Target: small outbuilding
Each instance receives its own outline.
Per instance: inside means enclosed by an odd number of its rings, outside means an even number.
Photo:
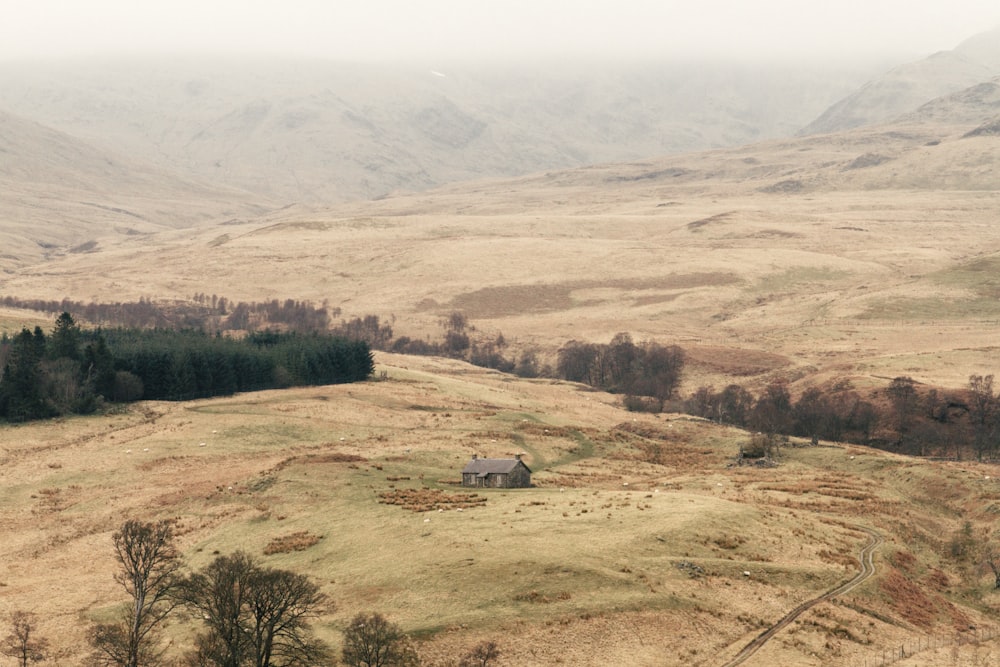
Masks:
[[[509,459],[497,459],[483,458],[473,455],[472,459],[465,467],[462,472],[462,487],[492,488],[526,488],[531,486],[531,471],[521,460],[521,454]]]

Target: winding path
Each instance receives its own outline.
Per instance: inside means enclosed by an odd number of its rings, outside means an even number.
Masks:
[[[805,601],[791,611],[784,617],[749,643],[732,659],[725,663],[722,667],[735,667],[742,664],[776,634],[792,622],[803,613],[818,604],[851,591],[872,576],[875,572],[873,557],[875,549],[883,543],[883,537],[877,532],[869,528],[858,526],[856,527],[869,535],[869,540],[860,552],[858,560],[862,570],[850,580],[818,597]]]

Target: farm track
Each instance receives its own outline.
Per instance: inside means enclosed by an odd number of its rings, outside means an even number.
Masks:
[[[736,656],[724,664],[723,667],[735,667],[742,664],[780,631],[786,627],[807,610],[820,603],[849,592],[871,577],[875,572],[873,557],[874,552],[884,541],[882,536],[874,530],[858,525],[859,529],[868,534],[869,540],[860,552],[858,559],[861,566],[861,571],[848,581],[818,597],[806,601],[796,607],[775,624],[762,633],[742,649]]]

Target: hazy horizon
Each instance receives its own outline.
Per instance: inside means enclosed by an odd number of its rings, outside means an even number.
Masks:
[[[509,0],[501,4],[452,0],[407,1],[381,0],[347,6],[315,0],[215,0],[135,3],[123,0],[93,0],[84,4],[65,0],[41,0],[31,3],[0,0],[4,20],[0,27],[0,61],[123,55],[256,55],[321,58],[378,62],[400,60],[521,61],[534,58],[647,59],[679,58],[728,60],[917,57],[952,48],[971,36],[1000,26],[1000,6],[993,0],[912,3],[905,0],[846,0],[835,5],[817,6],[797,0],[762,0],[753,4],[734,0],[710,0],[697,4],[648,0],[625,1]]]

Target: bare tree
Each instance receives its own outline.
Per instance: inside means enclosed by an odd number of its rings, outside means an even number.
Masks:
[[[454,311],[442,319],[442,325],[445,330],[457,333],[464,333],[470,324],[467,317],[462,311]]]
[[[354,617],[345,631],[342,655],[344,663],[349,667],[415,667],[419,662],[416,652],[399,626],[389,621],[378,612],[366,614],[360,613]]]
[[[517,362],[514,373],[520,377],[525,378],[534,378],[539,376],[541,372],[538,356],[536,351],[532,349],[527,349],[522,352]]]
[[[995,590],[1000,590],[1000,554],[994,551],[989,551],[986,556],[985,562],[990,567],[995,579],[994,586]]]
[[[849,430],[854,430],[861,436],[861,440],[864,444],[870,440],[878,424],[879,417],[877,409],[872,403],[862,400],[860,396],[854,392],[849,392],[840,397],[841,409],[845,415],[845,427]]]
[[[731,424],[739,426],[746,424],[754,402],[752,394],[739,384],[730,384],[718,395],[717,414],[717,420],[721,423]]]
[[[977,458],[981,461],[984,455],[994,448],[995,428],[998,398],[994,393],[993,388],[994,375],[970,375],[969,380],[969,386],[971,397],[969,415],[973,433],[973,440]]]
[[[492,640],[488,640],[479,643],[463,656],[458,667],[489,667],[500,655],[500,649],[496,642]]]
[[[595,365],[599,354],[599,347],[593,344],[576,341],[569,341],[558,350],[557,369],[559,377],[574,382],[580,382],[592,384],[594,379],[590,368]]]
[[[116,557],[121,567],[114,577],[132,599],[124,609],[122,619],[118,623],[97,625],[91,633],[91,643],[97,650],[97,660],[105,664],[126,667],[136,667],[157,664],[159,657],[152,641],[158,628],[179,602],[173,595],[179,582],[180,557],[173,543],[172,524],[167,521],[150,523],[130,519],[113,536]]]
[[[245,552],[237,552],[231,556],[218,556],[204,571],[192,575],[186,580],[182,589],[182,595],[186,603],[200,614],[208,627],[208,633],[199,637],[197,647],[202,659],[198,664],[209,664],[221,667],[241,667],[249,648],[241,624],[244,619],[247,595],[250,588],[250,582],[255,563]]]
[[[309,629],[309,622],[323,607],[326,599],[317,586],[305,576],[290,571],[267,568],[256,570],[251,580],[251,588],[247,596],[248,620],[246,626],[255,667],[269,667],[301,665],[306,666],[327,663],[330,656],[326,645],[313,637]]]
[[[325,597],[307,577],[288,571],[261,567],[246,552],[237,552],[230,556],[219,556],[203,571],[188,578],[185,583],[183,596],[188,605],[199,612],[208,627],[208,632],[199,637],[195,654],[189,657],[194,664],[215,665],[219,667],[292,667],[326,664],[330,656],[328,647],[312,636],[308,622],[324,608]]]
[[[651,341],[645,341],[638,348],[631,375],[627,382],[628,386],[625,390],[629,393],[652,397],[658,402],[661,412],[666,401],[673,396],[680,382],[684,364],[684,351],[676,345],[665,346]]]
[[[792,424],[792,406],[790,394],[787,385],[776,381],[769,384],[758,397],[748,417],[751,426],[761,432],[772,435],[790,433]]]
[[[893,408],[895,419],[895,428],[899,436],[900,447],[902,447],[912,426],[918,404],[918,399],[914,380],[907,376],[901,376],[893,379],[886,391]]]
[[[44,659],[44,652],[48,645],[47,639],[36,637],[35,615],[31,613],[18,610],[11,614],[11,631],[0,646],[0,653],[16,659],[20,667],[26,667],[31,662],[38,662]]]
[[[619,332],[612,339],[603,355],[607,372],[607,381],[610,387],[618,391],[627,390],[626,385],[631,383],[639,354],[639,350],[634,343],[631,335],[627,332]]]

